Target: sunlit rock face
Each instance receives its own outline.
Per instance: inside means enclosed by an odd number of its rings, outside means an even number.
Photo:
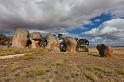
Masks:
[[[59,42],[57,36],[54,34],[49,34],[46,36],[47,44],[46,48],[50,51],[60,51],[59,46]]]
[[[76,50],[77,42],[75,38],[71,37],[65,37],[64,40],[64,44],[66,51],[71,52],[76,52]]]
[[[42,38],[40,33],[38,32],[34,32],[30,34],[31,46],[31,48],[41,48],[41,38]]]
[[[13,34],[12,43],[12,47],[20,48],[24,48],[28,46],[27,40],[28,42],[29,38],[29,34],[28,30],[27,30],[23,28],[17,28],[14,35]]]

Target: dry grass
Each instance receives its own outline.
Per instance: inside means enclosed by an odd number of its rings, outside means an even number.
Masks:
[[[25,48],[24,49],[18,48],[20,49],[16,48],[0,48],[1,52],[0,51],[0,56],[11,55],[18,54],[27,53],[38,54],[46,52],[45,49],[39,48],[41,49],[37,49]]]
[[[31,82],[29,81],[36,82],[45,82],[49,81],[56,82],[90,82],[94,81],[99,82],[124,82],[124,78],[123,80],[124,74],[124,63],[123,65],[124,59],[124,53],[123,51],[124,49],[114,49],[113,57],[111,59],[99,57],[98,53],[96,49],[90,49],[89,56],[87,53],[81,52],[69,53],[71,52],[48,52],[47,50],[40,48],[42,49],[33,49],[27,48],[23,49],[7,48],[0,49],[0,56],[3,55],[8,55],[21,54],[25,54],[25,56],[21,57],[14,58],[10,59],[1,59],[0,62],[0,82],[6,82],[6,80],[7,78],[8,82]],[[20,81],[17,80],[20,78]],[[112,79],[112,81],[109,80]]]
[[[97,71],[105,73],[112,73],[114,71],[112,69],[104,66],[100,66],[93,64],[95,65],[89,65],[88,68],[94,71]]]
[[[64,65],[64,61],[60,60],[56,60],[58,61],[52,62],[54,63],[51,65],[56,66]]]
[[[25,60],[30,60],[34,58],[32,53],[29,53],[25,54],[26,55],[22,58]]]
[[[21,65],[17,63],[13,63],[9,65],[8,64],[8,68],[12,71],[10,72],[13,72],[19,69],[23,69],[23,65],[22,67]]]

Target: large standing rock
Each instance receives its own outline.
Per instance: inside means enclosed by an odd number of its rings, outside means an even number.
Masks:
[[[65,50],[69,52],[76,52],[76,50],[77,42],[75,38],[71,37],[65,37],[64,39],[64,43],[63,41],[65,48]]]
[[[97,44],[97,50],[98,50],[101,57],[111,57],[112,55],[112,51],[113,53],[112,49],[107,46],[108,45],[103,44],[99,44],[98,46]]]
[[[47,44],[46,49],[47,47],[49,51],[60,51],[59,46],[59,42],[57,36],[54,34],[49,34],[46,36]]]
[[[15,34],[13,35],[12,42],[12,47],[20,48],[24,48],[27,47],[28,43],[27,45],[27,42],[29,38],[29,33],[26,29],[22,28],[17,28]]]
[[[38,32],[34,32],[30,34],[31,44],[31,48],[41,48],[41,38],[42,38],[40,33]]]

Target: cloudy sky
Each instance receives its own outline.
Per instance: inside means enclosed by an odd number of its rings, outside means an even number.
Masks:
[[[94,45],[98,43],[104,43],[116,46],[120,46],[124,45],[124,0],[0,0],[0,32],[2,32],[8,34],[14,31],[16,29],[14,28],[19,28],[24,27],[28,29],[32,32],[35,31],[39,31],[42,33],[50,33],[48,32],[57,33],[63,33],[65,34],[87,39],[90,41],[91,45]]]

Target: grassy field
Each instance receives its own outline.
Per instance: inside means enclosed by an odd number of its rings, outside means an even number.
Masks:
[[[113,56],[114,57],[110,58],[99,57],[97,50],[93,48],[91,48],[89,53],[81,52],[72,53],[66,52],[49,52],[44,49],[31,49],[27,48],[23,49],[5,48],[0,48],[0,56],[14,55],[17,54],[25,54],[25,56],[8,59],[0,59],[0,82],[124,82],[124,48],[113,48],[114,52],[113,51]]]

